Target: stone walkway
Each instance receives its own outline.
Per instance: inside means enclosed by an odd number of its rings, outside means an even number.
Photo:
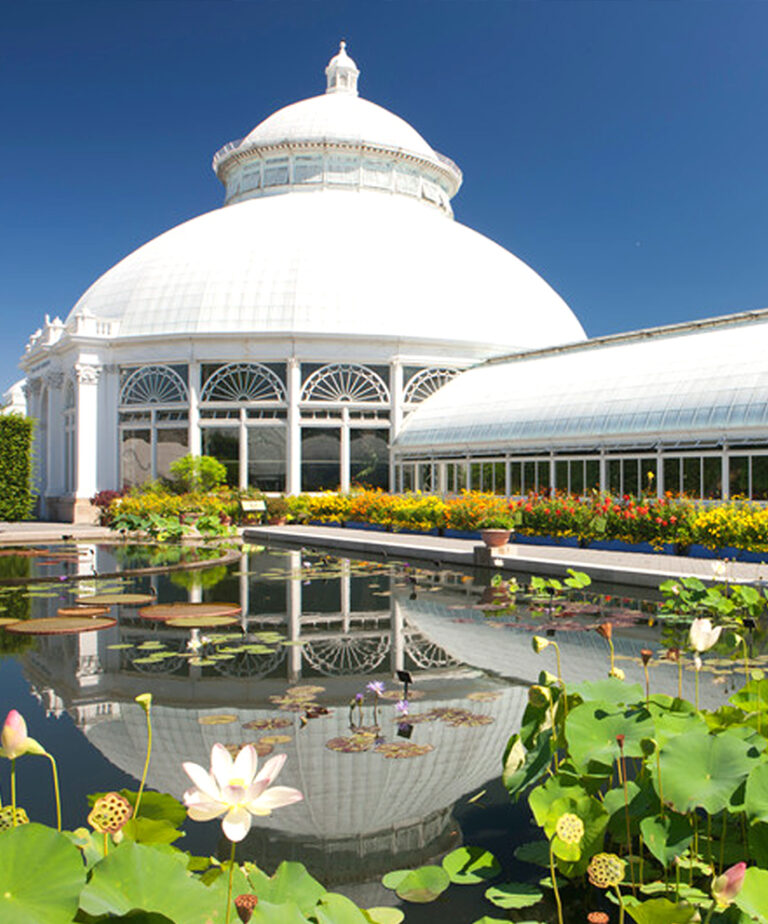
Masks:
[[[326,547],[358,556],[373,554],[408,560],[417,560],[439,565],[460,565],[556,576],[565,575],[569,567],[586,572],[595,580],[654,588],[666,578],[695,576],[705,580],[713,580],[713,560],[679,556],[518,544],[512,544],[492,553],[475,540],[319,526],[289,526],[244,527],[243,537],[246,541],[258,543],[270,542]],[[768,577],[768,564],[729,562],[727,566],[727,578],[734,583],[756,582]]]
[[[107,527],[85,524],[76,524],[60,522],[27,521],[21,522],[0,522],[0,545],[9,545],[72,540],[79,541],[114,541],[115,535]]]

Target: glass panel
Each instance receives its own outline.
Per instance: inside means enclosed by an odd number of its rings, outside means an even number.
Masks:
[[[621,493],[621,460],[615,459],[611,459],[607,461],[608,477],[608,492],[612,494],[617,495]]]
[[[579,495],[584,492],[584,462],[581,460],[575,460],[570,462],[570,493]]]
[[[494,492],[494,469],[492,463],[482,463],[482,477],[483,489],[485,492],[492,493]]]
[[[703,460],[703,497],[709,499],[718,499],[722,497],[722,462],[720,458],[716,457],[705,457]]]
[[[340,447],[341,433],[339,428],[324,428],[304,427],[301,432],[302,454],[301,458],[302,490],[307,491],[338,490],[340,482]]]
[[[519,462],[510,462],[510,491],[512,495],[519,495],[522,491],[522,464]]]
[[[658,474],[657,469],[657,458],[645,458],[641,460],[641,470],[643,491],[648,494],[656,495],[656,486]]]
[[[350,429],[350,476],[352,484],[358,484],[376,488],[389,489],[389,449],[388,445],[389,435],[389,429]]]
[[[414,491],[414,466],[411,464],[404,464],[402,467],[401,483],[403,492]]]
[[[202,442],[203,454],[213,456],[225,466],[227,473],[227,484],[231,487],[237,487],[239,483],[239,430],[235,428],[214,428],[204,427],[202,431]]]
[[[434,491],[432,463],[422,463],[418,465],[419,475],[419,489],[423,492],[428,493]]]
[[[679,494],[681,489],[680,482],[680,461],[679,457],[669,457],[663,459],[664,473],[664,488],[665,492],[670,492],[675,495]]]
[[[476,491],[483,490],[482,479],[482,468],[480,463],[471,463],[470,467],[471,489]]]
[[[498,462],[493,463],[494,481],[494,492],[503,496],[506,492],[506,485],[505,462]]]
[[[768,499],[768,456],[752,456],[752,498],[762,500]]]
[[[690,497],[696,498],[700,497],[701,491],[700,481],[701,463],[700,457],[686,457],[683,461],[683,490],[686,495]]]
[[[455,489],[457,493],[467,488],[467,464],[462,462],[463,463],[457,463],[456,468],[456,484]]]
[[[540,461],[536,463],[537,469],[537,492],[542,493],[548,491],[550,487],[550,465],[548,461]]]
[[[171,463],[188,454],[188,430],[184,428],[176,428],[170,429],[160,428],[156,430],[157,448],[157,477],[169,477]]]
[[[536,486],[536,466],[535,462],[525,462],[523,465],[523,492],[527,494],[535,490]]]
[[[600,465],[598,460],[588,460],[586,463],[586,490],[600,490]]]
[[[129,487],[141,484],[151,478],[151,430],[123,429],[121,435],[121,468],[122,486]]]
[[[748,466],[749,458],[745,456],[732,456],[730,459],[730,497],[738,496],[747,497],[749,488],[748,479]]]
[[[630,495],[637,495],[639,486],[638,470],[640,460],[636,459],[625,459],[623,462],[623,493]]]
[[[565,460],[557,460],[555,464],[555,486],[556,490],[566,493],[569,491],[568,472],[569,463]]]
[[[286,429],[280,426],[266,426],[262,427],[249,427],[247,431],[248,437],[248,487],[256,487],[263,491],[280,492],[285,491],[286,477]]]

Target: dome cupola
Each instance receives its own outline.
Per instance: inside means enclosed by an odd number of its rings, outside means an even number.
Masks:
[[[226,145],[214,155],[213,169],[226,189],[225,204],[233,204],[247,199],[321,189],[370,190],[414,198],[452,217],[450,201],[460,187],[463,175],[455,163],[434,150],[414,128],[398,116],[358,95],[359,67],[346,51],[346,43],[342,41],[338,52],[325,67],[326,93],[285,106],[265,119],[243,138]]]
[[[339,52],[330,61],[325,71],[327,79],[327,86],[326,93],[332,93],[343,92],[358,95],[357,82],[360,73],[353,59],[346,54],[346,43],[343,39],[340,43]]]

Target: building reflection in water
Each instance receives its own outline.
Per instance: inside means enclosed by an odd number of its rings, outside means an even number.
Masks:
[[[526,688],[486,676],[464,652],[448,653],[411,619],[413,587],[383,568],[371,577],[345,559],[337,562],[329,576],[307,580],[301,551],[243,555],[239,570],[212,588],[203,589],[205,571],[151,578],[160,599],[239,599],[245,635],[276,630],[289,642],[268,653],[243,652],[209,666],[193,666],[184,655],[192,632],[140,619],[136,608],[122,607],[116,628],[73,636],[40,638],[40,647],[24,656],[23,668],[33,689],[51,714],[69,713],[82,733],[115,765],[137,779],[141,776],[146,738],[144,714],[132,701],[137,694],[152,691],[154,746],[147,785],[180,797],[189,782],[180,765],[188,759],[206,766],[213,743],[236,746],[276,732],[243,727],[270,718],[290,723],[276,731],[291,738],[274,749],[289,756],[278,782],[301,789],[306,800],[256,822],[243,851],[269,870],[282,859],[302,860],[328,886],[373,881],[390,868],[425,862],[460,842],[460,833],[451,812],[454,804],[498,776],[502,746],[519,724],[526,701]],[[390,759],[377,752],[343,753],[326,748],[327,740],[350,734],[350,701],[371,679],[384,680],[389,690],[401,689],[395,673],[406,669],[414,676],[412,713],[457,707],[485,717],[483,726],[451,726],[440,720],[414,724],[411,742],[433,746],[429,753],[410,759]],[[282,710],[269,699],[302,682],[324,687],[317,699],[331,714],[302,723],[299,713]],[[136,664],[136,650],[110,647],[121,644],[137,646],[147,641],[162,641],[172,655],[152,664]],[[393,701],[385,700],[377,712],[385,741],[400,741]],[[221,847],[218,823],[211,823],[211,851]],[[99,549],[99,571],[110,570],[109,552]],[[467,700],[467,695],[481,688],[491,695],[486,701]],[[372,695],[367,694],[363,722],[372,724]],[[448,593],[472,603],[459,581]],[[37,615],[59,601],[34,600]]]

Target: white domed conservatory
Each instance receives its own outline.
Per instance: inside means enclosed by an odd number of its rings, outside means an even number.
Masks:
[[[326,68],[327,92],[282,108],[214,156],[213,169],[225,188],[225,206],[177,226],[139,248],[105,273],[83,295],[64,320],[50,318],[31,338],[21,364],[27,377],[28,414],[37,418],[39,492],[43,516],[76,519],[90,515],[89,498],[99,490],[120,488],[166,474],[173,460],[190,452],[214,455],[226,465],[231,485],[289,492],[349,486],[354,480],[389,488],[393,475],[389,449],[407,414],[459,371],[495,355],[584,340],[583,328],[563,300],[530,268],[498,244],[453,220],[451,201],[462,183],[462,172],[402,119],[357,95],[358,69],[343,46]],[[472,320],[482,310],[482,327]]]

